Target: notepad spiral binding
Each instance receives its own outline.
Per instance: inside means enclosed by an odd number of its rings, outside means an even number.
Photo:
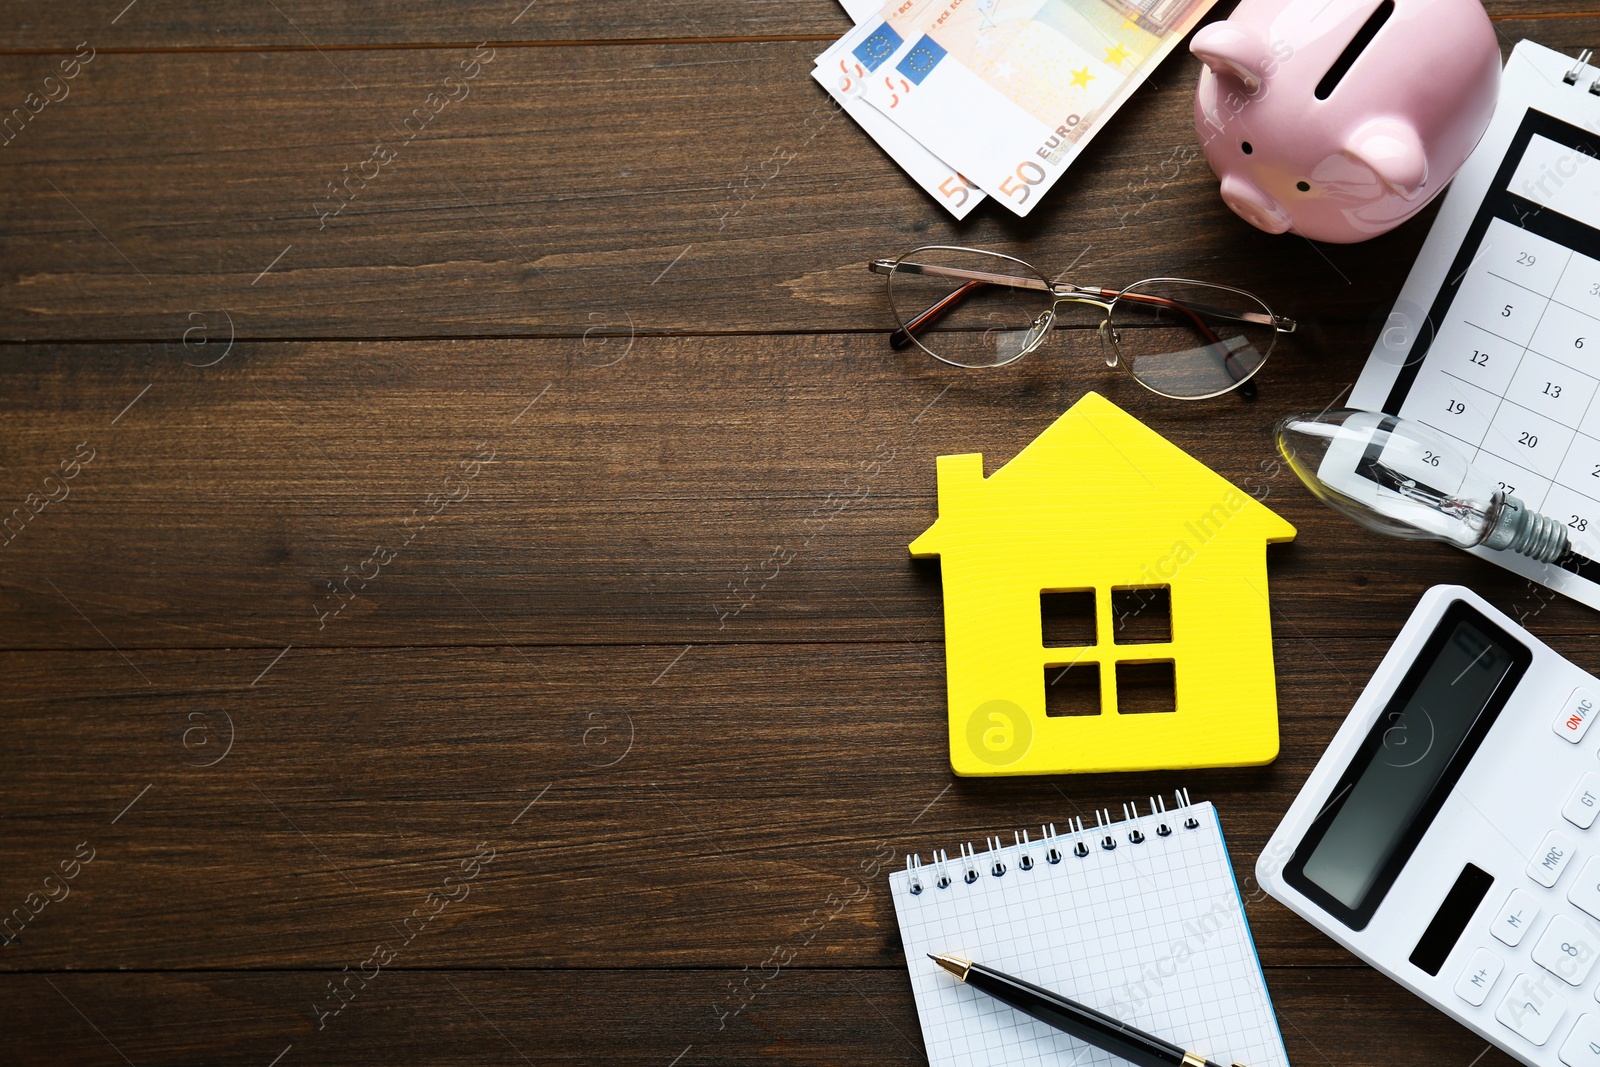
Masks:
[[[1576,85],[1583,73],[1586,65],[1593,54],[1592,50],[1584,48],[1577,58],[1572,69],[1562,76],[1566,85]],[[1600,77],[1597,77],[1588,87],[1588,92],[1593,95],[1600,96]]]
[[[961,845],[953,868],[965,884],[975,884],[981,877],[980,868],[986,869],[991,877],[1004,877],[1010,869],[1005,861],[1008,854],[1015,854],[1015,866],[1024,873],[1037,867],[1031,849],[1041,847],[1043,860],[1050,865],[1060,865],[1067,852],[1081,860],[1094,853],[1088,841],[1099,834],[1099,851],[1110,852],[1122,846],[1114,829],[1119,824],[1108,808],[1096,810],[1096,826],[1088,829],[1082,817],[1069,819],[1066,834],[1058,833],[1055,823],[1041,825],[1041,839],[1036,846],[1026,829],[1013,833],[1013,845],[1004,846],[999,836],[986,837],[986,853],[982,861],[971,843]],[[941,890],[950,888],[952,863],[946,850],[935,850],[926,866],[932,877],[924,876],[925,867],[919,854],[907,854],[906,861],[910,893],[920,896],[928,885]],[[1168,811],[1163,797],[1149,797],[1150,815],[1162,815]],[[1146,835],[1136,826],[1125,835],[1128,843],[1137,847],[1147,841]],[[1136,802],[1123,804],[1123,823],[1141,818]],[[1174,792],[1176,806],[1180,809],[1193,806],[1186,788]],[[1173,825],[1165,819],[1156,826],[1157,837],[1170,837],[1175,831]],[[1198,830],[1199,822],[1191,813],[1179,824],[1183,830]],[[1070,849],[1063,851],[1063,846],[1070,843]]]

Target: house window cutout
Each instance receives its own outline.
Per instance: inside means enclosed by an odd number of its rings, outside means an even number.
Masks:
[[[1040,598],[1041,631],[1043,647],[1086,647],[1096,644],[1095,592],[1091,589],[1074,591],[1041,591]]]
[[[1111,591],[1111,611],[1114,631],[1112,640],[1118,644],[1170,643],[1172,639],[1171,626],[1171,585],[1154,585],[1135,587],[1114,587]]]
[[[1045,711],[1047,716],[1056,717],[1098,715],[1102,713],[1102,705],[1099,664],[1091,661],[1064,666],[1048,666],[1044,668]]]
[[[1173,713],[1176,709],[1175,665],[1172,660],[1142,663],[1118,662],[1116,668],[1117,712],[1123,714]]]

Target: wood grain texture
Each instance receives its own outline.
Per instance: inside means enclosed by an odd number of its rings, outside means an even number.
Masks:
[[[927,1062],[908,984],[894,969],[794,969],[779,973],[747,1009],[720,1029],[714,1004],[726,998],[727,972],[693,969],[662,971],[382,972],[319,1032],[310,1005],[330,977],[326,972],[25,975],[0,977],[0,994],[34,1026],[11,1046],[20,1062],[123,1063],[200,1062],[292,1063],[325,1062],[360,1064],[605,1063],[703,1065],[767,1061],[810,1064],[894,1064]],[[1358,968],[1289,973],[1269,968],[1267,976],[1292,1062],[1436,1067],[1441,1064],[1506,1067],[1514,1062],[1388,981]]]
[[[429,4],[421,0],[316,3],[311,0],[277,0],[270,4],[185,4],[177,0],[113,0],[107,3],[72,0],[28,9],[27,16],[0,23],[0,50],[71,50],[87,38],[106,48],[151,49],[278,49],[338,51],[382,46],[490,42],[584,42],[659,38],[790,37],[837,38],[851,23],[835,0],[739,0],[723,4],[704,0],[628,3],[617,0],[507,0],[474,6]],[[1485,7],[1497,21],[1517,20],[1532,14],[1573,14],[1590,10],[1583,0],[1489,0]],[[1224,14],[1232,5],[1222,2],[1217,13]]]
[[[1269,429],[1283,413],[1327,407],[1353,382],[1366,347],[1331,345],[1309,326],[1264,370],[1259,401],[1165,402],[1102,364],[1094,340],[1064,331],[1022,364],[986,372],[961,371],[888,349],[882,335],[386,343],[238,344],[218,363],[219,344],[11,348],[0,406],[8,444],[0,571],[0,628],[14,648],[254,647],[441,644],[695,643],[835,640],[939,642],[943,634],[937,565],[910,561],[906,545],[935,518],[934,456],[979,451],[992,472],[1086,391],[1095,387],[1296,524],[1296,541],[1269,549],[1268,570],[1280,638],[1393,634],[1428,585],[1461,580],[1541,633],[1596,633],[1594,613],[1444,545],[1399,543],[1358,529],[1318,504],[1274,458]],[[47,476],[84,441],[95,453],[59,502],[40,505]]]
[[[1260,892],[1251,873],[1266,839],[1388,646],[1382,638],[1278,639],[1282,756],[1267,768],[1010,779],[950,778],[938,647],[903,643],[657,647],[292,650],[263,674],[271,653],[154,651],[38,652],[0,655],[8,687],[1,705],[14,762],[7,779],[7,833],[0,841],[0,915],[37,911],[0,955],[2,970],[339,968],[388,943],[405,967],[754,967],[778,944],[793,948],[798,966],[899,966],[885,875],[905,857],[1047,822],[1059,823],[1186,785],[1218,806],[1262,958],[1269,966],[1348,966],[1351,957]],[[42,905],[28,896],[84,843],[93,854],[62,900]],[[1557,644],[1588,669],[1600,667],[1590,638]],[[458,868],[482,846],[494,855],[471,880]]]
[[[861,330],[880,321],[881,287],[863,271],[867,260],[929,242],[1003,247],[1058,272],[1076,260],[1078,278],[1111,284],[1162,274],[1194,275],[1257,289],[1275,306],[1309,320],[1380,321],[1424,236],[1430,214],[1365,245],[1320,247],[1255,231],[1227,211],[1193,137],[1191,100],[1199,63],[1185,53],[1164,66],[1027,221],[992,205],[955,224],[900,173],[807,76],[815,42],[496,48],[485,66],[468,47],[341,52],[336,72],[317,51],[96,55],[61,102],[47,106],[0,150],[0,338],[180,340],[196,313],[227,309],[241,337],[578,336],[609,325],[670,332]],[[1501,23],[1506,46],[1528,34],[1558,48],[1593,43],[1592,22],[1578,19]],[[24,99],[59,59],[24,56],[0,71],[0,101]],[[477,62],[477,77],[465,82],[461,64]]]
[[[1355,961],[1254,886],[1253,860],[1423,588],[1467,583],[1592,671],[1596,616],[1451,549],[1386,542],[1336,519],[1271,462],[1270,425],[1283,413],[1335,403],[1360,369],[1433,213],[1369,244],[1336,248],[1258,234],[1228,214],[1191,136],[1192,57],[1168,62],[1026,222],[992,206],[957,225],[912,187],[808,78],[811,58],[848,23],[832,0],[476,5],[77,1],[10,8],[0,26],[0,119],[85,41],[96,51],[60,99],[0,140],[0,718],[0,919],[7,1061],[79,1063],[899,1063],[924,1055],[883,873],[898,858],[1187,786],[1218,805],[1292,1061],[1501,1067],[1508,1059]],[[1094,387],[1293,521],[1300,537],[1268,555],[1284,754],[1253,770],[1009,780],[952,779],[947,767],[938,568],[911,564],[904,546],[934,518],[934,456],[981,450],[991,471]],[[888,351],[888,308],[867,259],[938,241],[993,246],[1107,284],[1173,272],[1249,286],[1304,324],[1263,373],[1260,400],[1174,405],[1105,370],[1092,339],[1068,329],[1022,365],[977,376]],[[1491,1],[1505,48],[1526,35],[1572,53],[1600,37],[1581,0]],[[394,955],[339,1014],[327,984],[362,970],[380,944]],[[737,1011],[736,989],[781,944],[796,957]]]

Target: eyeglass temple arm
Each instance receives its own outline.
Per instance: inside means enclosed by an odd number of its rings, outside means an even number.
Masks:
[[[979,281],[968,281],[931,305],[902,326],[891,332],[889,336],[891,347],[896,350],[901,350],[911,345],[914,339],[922,330],[936,322],[977,288],[988,283]]]
[[[896,271],[1047,292],[1057,297],[1068,297],[1079,294],[1092,298],[1115,298],[1121,296],[1131,302],[1158,303],[1179,308],[1194,317],[1189,306],[1162,298],[1087,287],[1063,287],[1052,286],[1037,278],[1019,277],[953,267],[880,259],[869,264],[869,271],[887,275]],[[1221,318],[1270,326],[1281,332],[1294,332],[1296,325],[1295,321],[1277,315],[1232,311],[1196,303],[1192,309],[1209,313]],[[914,333],[924,326],[932,324],[938,318],[925,318],[934,307],[939,308],[938,315],[942,316],[976,287],[969,284],[961,287],[907,324]],[[911,342],[908,336],[893,347],[900,348]]]

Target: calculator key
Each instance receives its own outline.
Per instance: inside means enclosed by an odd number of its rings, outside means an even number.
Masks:
[[[1587,1014],[1581,1016],[1573,1030],[1561,1046],[1559,1052],[1560,1061],[1568,1067],[1600,1067],[1600,1017]]]
[[[1552,830],[1545,837],[1527,868],[1528,876],[1548,888],[1554,885],[1570,860],[1575,847],[1571,839],[1560,832]]]
[[[1590,771],[1584,775],[1579,784],[1567,801],[1562,810],[1563,817],[1580,828],[1587,829],[1594,823],[1597,813],[1600,809],[1600,775]]]
[[[1586,862],[1568,893],[1568,900],[1591,916],[1600,919],[1600,857],[1595,857]]]
[[[1567,915],[1556,915],[1533,949],[1532,956],[1535,962],[1571,985],[1581,985],[1590,972],[1600,951],[1600,936],[1581,922]]]
[[[1573,743],[1580,741],[1588,729],[1595,715],[1597,705],[1595,695],[1583,687],[1577,687],[1565,702],[1552,727],[1558,735]]]
[[[1503,959],[1486,949],[1479,948],[1455,984],[1455,993],[1471,1005],[1481,1006],[1503,969]]]
[[[1496,1019],[1511,1030],[1535,1045],[1543,1045],[1549,1038],[1568,1006],[1567,1000],[1558,991],[1560,981],[1553,976],[1542,974],[1522,974],[1517,977],[1496,1010]]]
[[[1517,946],[1539,914],[1540,910],[1533,896],[1524,890],[1516,889],[1493,922],[1491,931],[1497,939],[1509,946]],[[1587,876],[1590,872],[1590,868],[1600,861],[1599,857],[1587,864],[1583,872]],[[1600,889],[1596,889],[1596,897],[1600,899]],[[1583,905],[1574,899],[1575,904]]]

